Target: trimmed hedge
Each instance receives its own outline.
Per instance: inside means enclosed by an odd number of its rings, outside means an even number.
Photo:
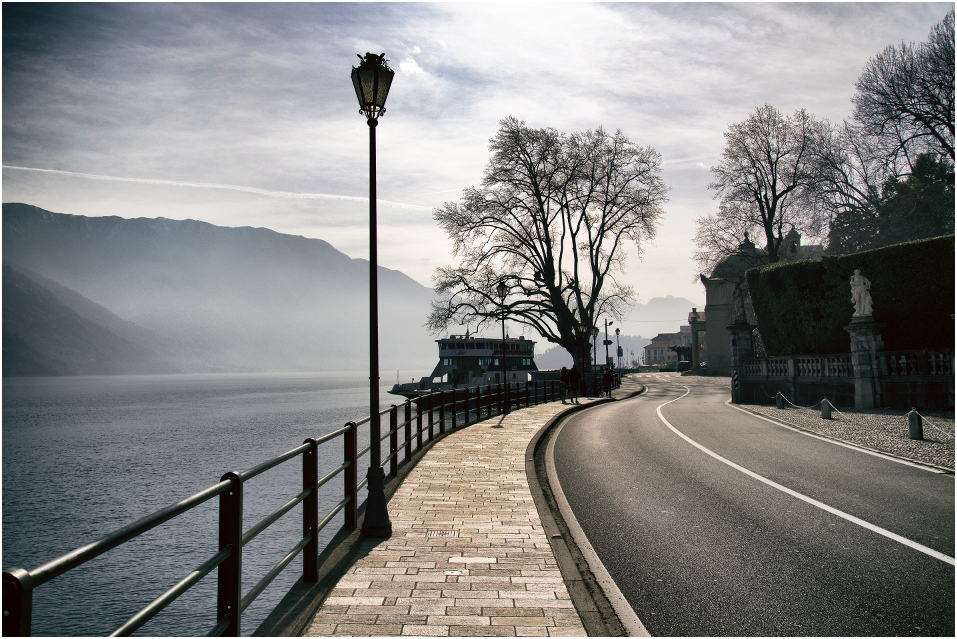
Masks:
[[[749,269],[746,275],[754,313],[767,355],[802,355],[848,353],[850,348],[849,333],[844,329],[850,322],[854,311],[849,280],[856,268],[870,281],[875,322],[887,324],[882,334],[886,351],[954,348],[955,276],[955,235],[910,242],[858,253],[804,261],[780,263]]]

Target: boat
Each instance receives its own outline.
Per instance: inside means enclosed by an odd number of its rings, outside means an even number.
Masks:
[[[430,375],[413,382],[395,384],[390,393],[411,399],[437,391],[477,387],[506,382],[528,382],[531,374],[538,371],[534,358],[534,342],[523,337],[510,338],[500,339],[479,337],[466,333],[436,340],[439,350],[439,361]],[[504,353],[504,371],[502,358]]]

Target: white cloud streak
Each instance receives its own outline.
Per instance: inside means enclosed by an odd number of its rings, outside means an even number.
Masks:
[[[237,185],[192,182],[147,178],[136,178],[102,175],[68,171],[9,165],[4,164],[1,168],[6,169],[44,173],[87,179],[180,187],[229,190],[255,194],[273,198],[316,200],[334,200],[356,202],[368,202],[368,198],[328,194],[310,193],[301,193],[270,190]],[[377,203],[388,206],[419,210],[431,210],[431,207],[386,201],[377,199]]]

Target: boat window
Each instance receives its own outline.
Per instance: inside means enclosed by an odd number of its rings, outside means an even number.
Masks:
[[[466,346],[467,349],[474,349],[475,347],[474,343],[472,342],[468,342]]]

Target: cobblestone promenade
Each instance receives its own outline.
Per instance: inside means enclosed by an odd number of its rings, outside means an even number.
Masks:
[[[481,422],[454,432],[436,444],[410,473],[388,504],[394,533],[389,540],[365,540],[353,565],[339,582],[307,628],[304,636],[585,636],[585,631],[571,602],[531,496],[525,471],[525,450],[531,439],[549,419],[570,406],[554,401]]]

